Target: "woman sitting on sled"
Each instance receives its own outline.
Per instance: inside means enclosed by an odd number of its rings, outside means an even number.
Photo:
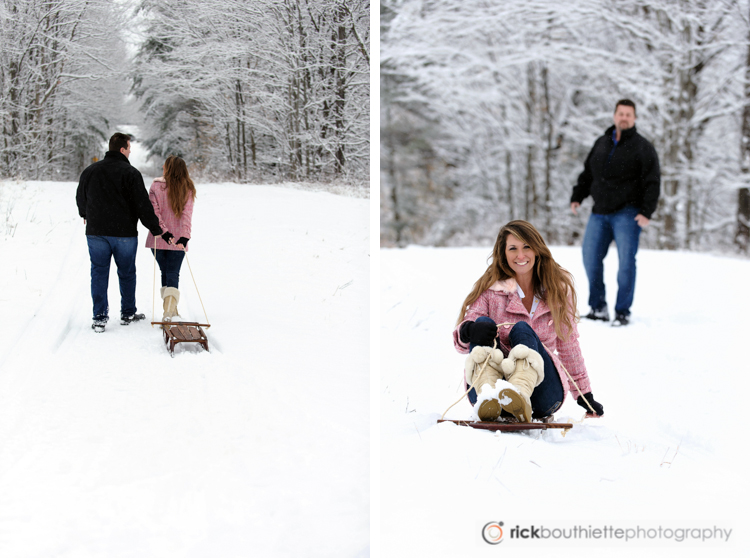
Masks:
[[[508,413],[523,422],[552,415],[562,404],[568,391],[572,391],[578,402],[592,416],[603,415],[603,406],[594,400],[578,341],[577,322],[577,300],[571,275],[555,262],[540,233],[529,222],[517,220],[509,223],[500,230],[493,250],[491,263],[464,302],[453,336],[456,349],[461,353],[471,353],[466,361],[465,379],[471,405],[479,404],[477,414],[480,420],[493,421]]]
[[[174,244],[169,244],[160,238],[156,238],[149,232],[145,246],[152,249],[161,272],[161,294],[164,309],[163,322],[172,321],[176,315],[179,319],[177,307],[180,296],[179,289],[179,273],[191,234],[191,227],[193,208],[196,190],[184,160],[178,157],[169,155],[163,166],[163,177],[156,178],[150,187],[149,196],[162,229],[171,231],[177,239]]]

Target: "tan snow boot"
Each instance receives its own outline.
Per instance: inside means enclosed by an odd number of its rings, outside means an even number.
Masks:
[[[177,306],[180,296],[178,289],[171,287],[161,287],[161,295],[163,299],[163,305],[164,313],[162,321],[167,322],[172,321],[175,316],[179,316]]]
[[[504,357],[501,350],[483,346],[476,346],[466,359],[465,370],[465,378],[469,387],[473,384],[477,394],[477,415],[481,421],[494,421],[499,418],[501,409],[495,390],[496,382],[502,378],[501,363]],[[488,363],[484,366],[486,360]]]
[[[524,345],[517,345],[511,349],[507,358],[502,362],[501,367],[507,381],[516,389],[506,388],[500,391],[499,396],[502,408],[513,415],[521,422],[531,422],[532,412],[530,397],[535,387],[539,385],[544,378],[544,363],[540,354]]]

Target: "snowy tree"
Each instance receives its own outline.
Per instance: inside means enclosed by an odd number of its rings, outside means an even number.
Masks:
[[[369,3],[358,0],[261,0],[157,1],[147,0],[142,3],[148,26],[145,40],[137,58],[134,78],[136,95],[142,100],[146,119],[146,144],[157,157],[172,153],[187,156],[196,170],[216,175],[229,175],[240,181],[270,177],[313,180],[326,180],[347,175],[363,179],[369,175]]]
[[[741,115],[747,100],[743,92],[747,59],[747,2],[736,0],[689,2],[677,0],[579,0],[575,1],[385,0],[381,4],[384,26],[381,44],[384,87],[381,125],[383,169],[404,167],[401,173],[382,173],[383,242],[417,241],[438,244],[490,242],[501,223],[515,217],[532,220],[551,242],[576,242],[585,224],[568,211],[571,188],[595,139],[611,124],[615,101],[631,97],[638,106],[638,131],[656,146],[662,166],[662,197],[659,208],[642,241],[648,247],[691,248],[730,243],[736,221],[739,162]],[[445,165],[442,185],[434,186],[424,174],[407,187],[403,179],[425,165],[409,165],[396,141],[403,137],[414,143],[416,134]],[[432,212],[418,202],[430,198],[441,210]],[[433,199],[442,188],[448,194],[438,200]]]
[[[637,62],[629,68],[629,75],[640,78],[644,86],[641,94],[655,123],[653,140],[659,152],[662,171],[662,195],[659,208],[658,245],[669,249],[697,247],[713,227],[720,229],[725,236],[730,232],[732,221],[725,207],[731,201],[728,195],[737,164],[736,154],[727,156],[727,142],[738,133],[733,117],[743,110],[737,98],[741,81],[743,32],[736,20],[738,4],[734,0],[687,2],[659,0],[635,2],[624,10],[620,4],[611,23],[624,31],[628,46]],[[724,137],[718,145],[715,139]]]
[[[399,106],[431,114],[426,118],[439,123],[440,134],[429,139],[431,145],[450,168],[461,169],[460,184],[455,197],[444,204],[443,219],[430,229],[431,242],[439,243],[494,238],[498,221],[519,218],[541,221],[541,229],[554,236],[566,235],[566,218],[562,227],[550,227],[552,220],[566,208],[571,189],[567,179],[559,175],[579,157],[579,145],[563,141],[567,134],[590,133],[597,128],[576,125],[575,104],[591,94],[585,85],[605,76],[594,75],[567,49],[559,49],[557,41],[574,39],[571,25],[585,4],[559,5],[543,2],[503,2],[488,8],[485,2],[464,2],[396,2],[385,7],[396,14],[384,35],[382,48],[383,72],[407,76],[408,88],[397,95]],[[598,95],[593,100],[603,107]]]
[[[101,155],[101,145],[122,107],[127,86],[124,73],[125,46],[121,38],[122,10],[118,5],[80,0],[2,0],[0,11],[0,117],[2,123],[2,143],[0,147],[0,176],[13,177],[75,179],[93,157]]]
[[[369,3],[362,0],[141,0],[134,18],[133,2],[104,3],[87,0],[0,0],[0,118],[2,122],[0,176],[75,178],[94,157],[101,156],[101,145],[121,123],[142,124],[141,140],[158,159],[171,153],[187,157],[196,173],[246,182],[253,179],[331,180],[349,178],[364,182],[369,175]],[[138,105],[134,112],[125,102],[132,90]],[[128,46],[139,44],[135,62]]]

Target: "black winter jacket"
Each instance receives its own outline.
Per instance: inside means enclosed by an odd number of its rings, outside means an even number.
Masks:
[[[162,231],[147,192],[140,172],[130,165],[127,157],[121,153],[108,151],[103,160],[96,162],[85,169],[80,177],[76,198],[80,216],[86,219],[86,235],[123,237],[136,237],[138,218],[156,236],[161,235]]]
[[[581,202],[590,194],[594,201],[593,212],[599,214],[610,214],[630,205],[637,207],[640,214],[650,219],[656,209],[660,191],[660,168],[657,154],[652,144],[636,132],[635,126],[621,132],[621,138],[616,147],[612,138],[612,133],[615,127],[611,126],[595,143],[585,162],[584,171],[579,175],[577,184],[573,189],[571,202]]]

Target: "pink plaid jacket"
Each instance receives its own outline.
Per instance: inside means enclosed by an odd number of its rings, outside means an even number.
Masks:
[[[540,338],[557,369],[565,394],[571,391],[574,398],[578,398],[578,391],[563,369],[563,365],[575,381],[583,394],[592,391],[578,340],[578,332],[575,322],[568,342],[561,340],[555,333],[551,312],[545,301],[540,301],[533,317],[530,316],[517,292],[517,282],[511,278],[494,284],[479,297],[470,307],[464,319],[453,331],[454,345],[458,352],[465,354],[469,352],[469,344],[461,341],[459,332],[461,325],[467,321],[473,321],[482,316],[489,317],[498,324],[503,324],[499,329],[499,347],[506,356],[510,352],[509,335],[512,324],[522,321],[528,323]]]
[[[194,200],[190,194],[181,216],[178,220],[169,204],[167,197],[167,186],[164,178],[156,178],[150,188],[149,197],[163,231],[168,231],[174,235],[173,243],[177,241],[180,237],[191,238],[191,224]],[[182,250],[182,246],[169,245],[160,237],[156,238],[149,232],[146,242],[146,248],[155,248],[159,250]]]

